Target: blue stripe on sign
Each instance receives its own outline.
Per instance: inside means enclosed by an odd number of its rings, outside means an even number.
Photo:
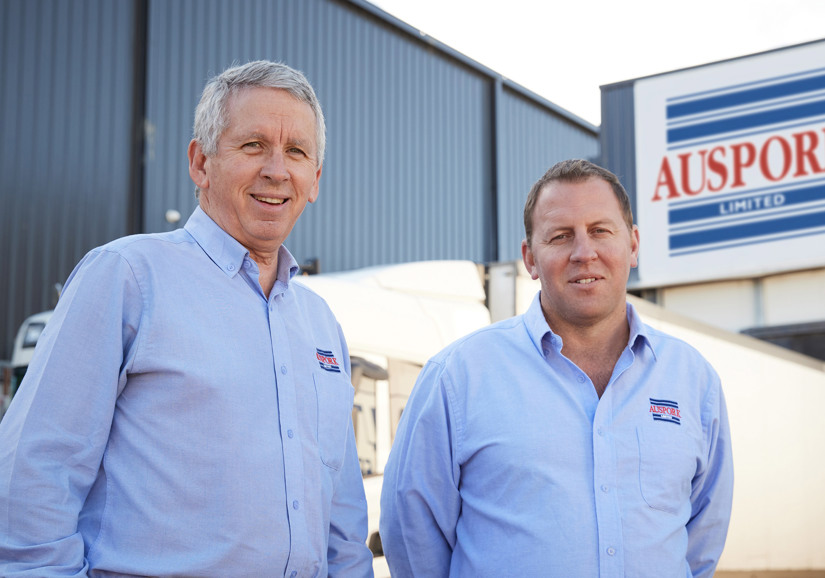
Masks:
[[[678,150],[688,148],[694,148],[706,144],[716,143],[722,140],[735,137],[739,138],[743,138],[776,131],[776,126],[747,132],[731,134],[721,138],[715,137],[702,141],[691,141],[681,145],[671,145],[667,147],[668,151]],[[801,122],[793,124],[784,124],[781,130],[786,130],[803,126],[810,126],[811,120],[805,120]]]
[[[719,245],[706,246],[695,249],[676,251],[672,251],[668,254],[672,257],[676,257],[712,251],[716,251],[735,248],[775,242],[782,240],[798,239],[804,237],[825,235],[825,227],[818,229],[810,229],[801,233],[794,233],[760,238],[743,242],[735,242]]]
[[[766,100],[780,98],[818,90],[825,89],[825,75],[812,77],[766,86],[674,104],[666,105],[667,119],[672,119],[699,113],[748,104]]]
[[[678,409],[678,404],[675,402],[667,400],[659,399],[649,398],[651,403],[655,405],[660,405],[672,407]]]
[[[803,229],[825,226],[825,210],[807,214],[780,218],[715,229],[708,229],[687,233],[671,235],[669,241],[669,249],[674,250],[727,241],[768,235]]]
[[[696,138],[725,133],[816,116],[825,115],[825,100],[818,100],[813,102],[755,113],[736,116],[721,120],[691,125],[667,130],[667,143],[679,142]]]
[[[666,98],[666,102],[683,102],[708,95],[715,95],[735,89],[741,89],[751,87],[763,86],[767,84],[788,79],[797,79],[804,76],[825,71],[825,67],[821,67],[804,71],[765,78],[757,80],[739,83],[725,87],[708,89],[697,92],[676,96]]]
[[[772,192],[760,192],[743,195],[734,199],[693,206],[669,209],[668,222],[672,225],[718,217],[724,215],[722,208],[732,203],[752,201],[755,199],[774,198],[778,195],[782,195],[785,199],[780,206],[785,207],[811,202],[825,200],[825,185],[808,187]],[[736,214],[740,215],[745,214],[751,215],[776,207],[770,206],[761,206],[757,208],[748,209]],[[700,200],[707,202],[707,197]]]

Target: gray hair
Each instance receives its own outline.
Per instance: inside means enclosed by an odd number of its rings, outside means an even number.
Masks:
[[[538,198],[543,189],[552,182],[561,182],[578,183],[594,178],[601,179],[609,184],[618,200],[623,217],[629,230],[633,230],[633,217],[629,197],[617,176],[610,171],[589,161],[581,159],[572,159],[559,162],[554,165],[534,184],[529,193],[524,209],[523,215],[527,246],[531,246],[532,227],[533,215]]]
[[[308,104],[313,111],[316,121],[317,167],[323,163],[325,147],[325,123],[321,106],[311,85],[302,73],[282,63],[263,60],[258,60],[242,65],[229,68],[209,80],[204,89],[199,103],[196,108],[193,132],[193,138],[201,147],[205,155],[213,156],[217,153],[218,141],[228,125],[227,110],[230,97],[244,87],[257,87],[283,89],[299,101]]]

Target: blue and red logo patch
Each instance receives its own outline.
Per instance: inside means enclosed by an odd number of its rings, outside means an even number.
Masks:
[[[649,398],[650,402],[650,409],[649,411],[652,416],[654,421],[661,421],[680,425],[681,417],[679,407],[677,402],[668,400]]]
[[[330,372],[340,373],[340,367],[332,351],[323,350],[316,348],[316,357],[321,368]]]

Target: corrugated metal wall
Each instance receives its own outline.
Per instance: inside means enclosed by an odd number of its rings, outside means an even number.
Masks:
[[[3,77],[0,92],[0,262],[0,359],[10,355],[15,330],[26,316],[53,306],[53,284],[64,281],[80,257],[89,249],[129,232],[130,170],[130,146],[133,93],[133,22],[135,6],[131,1],[112,2],[108,0],[3,0],[0,4],[0,65]]]
[[[150,3],[147,105],[146,226],[153,231],[172,227],[161,220],[166,210],[173,207],[188,216],[195,203],[183,155],[191,132],[192,112],[206,77],[232,63],[264,58],[283,61],[305,72],[317,91],[327,118],[328,143],[319,201],[307,208],[287,244],[299,260],[317,257],[326,271],[413,260],[457,258],[485,260],[482,237],[486,228],[479,193],[490,189],[492,176],[490,79],[351,4],[318,0],[247,0],[231,3],[222,0]]]
[[[599,153],[597,135],[586,127],[549,112],[547,108],[535,99],[527,98],[522,94],[505,86],[502,90],[499,130],[499,180],[497,205],[498,221],[498,261],[521,260],[521,242],[524,237],[523,210],[527,194],[534,183],[556,162],[570,158],[583,158],[596,161]]]
[[[634,86],[632,82],[609,85],[601,87],[602,99],[602,128],[600,133],[601,151],[601,163],[619,177],[631,198],[633,208],[635,212],[636,176],[635,137]]]
[[[493,101],[498,77],[420,37],[417,32],[375,15],[360,2],[320,0],[243,0],[230,6],[223,0],[173,2],[151,2],[149,14],[146,204],[145,222],[149,231],[170,229],[162,216],[170,207],[188,216],[195,203],[185,163],[181,161],[191,130],[192,113],[205,79],[231,63],[263,58],[281,60],[305,72],[315,87],[327,116],[328,147],[318,203],[308,207],[286,244],[300,261],[317,257],[326,272],[379,264],[428,259],[470,259],[478,261],[519,258],[521,208],[530,185],[555,161],[572,156],[596,157],[599,145],[595,128],[554,113],[549,107],[505,86],[498,107]],[[179,22],[196,22],[197,35],[183,29]],[[501,134],[496,151],[496,110]]]
[[[601,164],[617,175],[628,193],[635,220],[636,216],[636,178],[634,88],[633,81],[601,86],[601,116],[602,122],[600,135],[601,153]],[[629,284],[638,280],[638,272],[635,268],[630,271]]]
[[[196,204],[185,158],[195,108],[205,81],[228,65],[261,58],[281,60],[305,72],[316,89],[327,116],[328,147],[318,203],[309,206],[287,243],[300,261],[318,257],[323,272],[381,264],[428,259],[469,259],[481,262],[520,258],[521,208],[530,185],[555,161],[570,156],[596,157],[598,149],[597,129],[361,0],[2,0],[0,54],[5,77],[0,92],[3,135],[1,157],[4,178],[0,183],[0,256],[7,264],[0,278],[0,359],[9,355],[14,332],[25,316],[50,306],[51,284],[64,280],[85,251],[126,233],[163,231],[181,226]],[[182,222],[168,224],[163,217],[169,208],[181,212]]]

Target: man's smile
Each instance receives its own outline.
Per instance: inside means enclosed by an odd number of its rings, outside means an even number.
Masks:
[[[265,197],[253,195],[253,198],[258,201],[274,205],[280,205],[284,203],[286,199],[273,198],[269,197]]]

